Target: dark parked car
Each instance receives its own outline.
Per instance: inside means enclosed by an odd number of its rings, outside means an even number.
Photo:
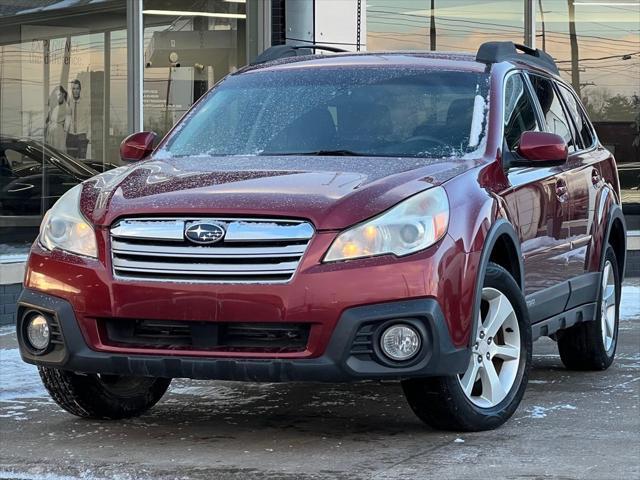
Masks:
[[[22,139],[4,136],[0,138],[0,215],[40,215],[41,211],[49,209],[68,189],[100,173],[95,169],[65,154],[46,144],[27,139]]]
[[[120,418],[138,415],[155,405],[175,377],[253,381],[318,381],[399,380],[414,413],[437,429],[478,430],[498,427],[514,413],[526,389],[533,340],[545,335],[556,339],[563,363],[570,369],[604,370],[613,362],[617,343],[619,302],[625,262],[625,229],[614,157],[600,144],[576,94],[559,76],[553,60],[543,52],[505,42],[483,43],[476,55],[428,53],[301,55],[300,47],[276,47],[214,87],[153,150],[154,133],[140,133],[127,138],[120,149],[124,160],[145,160],[131,167],[108,171],[68,191],[45,216],[38,241],[32,248],[18,312],[17,332],[23,360],[37,365],[46,388],[62,407],[80,417]]]

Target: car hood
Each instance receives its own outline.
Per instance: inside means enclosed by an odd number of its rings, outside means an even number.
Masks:
[[[118,218],[126,216],[205,216],[217,215],[268,216],[309,219],[319,231],[341,229],[375,215],[413,194],[442,183],[477,164],[474,160],[446,159],[326,156],[300,157],[295,156],[273,157],[262,156],[244,157],[219,157],[201,156],[164,159],[151,159],[133,166],[117,168],[99,175],[84,183],[81,205],[82,212],[96,225],[109,225]]]

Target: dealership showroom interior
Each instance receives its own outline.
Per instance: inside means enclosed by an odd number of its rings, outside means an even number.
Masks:
[[[0,0],[0,479],[277,479],[374,478],[640,479],[640,0]],[[492,299],[508,266],[509,280],[518,291],[511,318],[528,317],[531,369],[508,414],[500,409],[520,375],[516,369],[503,396],[484,392],[482,364],[495,353],[481,326],[461,320],[460,337],[447,316],[459,311],[480,318]],[[77,378],[114,378],[123,372],[152,380],[162,402],[138,418],[93,411],[81,401],[63,399],[61,381],[49,378],[58,360],[37,360],[60,351]],[[474,371],[468,401],[501,421],[467,417],[435,401],[427,413],[416,397],[435,393],[405,377],[418,361],[465,384],[468,346]],[[430,241],[418,249],[399,242],[382,249],[396,225],[384,221],[400,209],[428,209]],[[327,120],[333,138],[347,138],[348,130],[395,138],[375,153],[357,152],[359,143],[296,142],[294,135],[323,137]],[[533,125],[511,143],[505,130],[516,78],[523,97],[531,98]],[[604,352],[614,350],[597,368],[571,368],[593,324],[603,329]],[[339,349],[336,331],[350,338],[349,321],[375,363],[351,352],[345,367],[326,356]],[[55,217],[68,199],[76,199],[72,210],[84,219],[65,243],[55,243]],[[212,335],[217,363],[190,363],[184,342],[202,347]],[[551,127],[544,96],[550,93],[569,120],[565,137]],[[173,336],[165,359],[143,360],[146,348],[132,340],[136,334],[160,351],[162,338]],[[518,216],[499,238],[500,252],[483,254],[495,222],[509,223],[511,210]],[[204,251],[221,250],[236,241],[235,253],[221,254],[218,273],[205,272]],[[276,131],[305,104],[310,106],[287,140]],[[73,335],[59,313],[73,303],[80,326]],[[261,129],[275,131],[268,146],[248,151]],[[462,202],[470,205],[484,195],[496,201],[492,210],[484,204],[450,215]],[[198,137],[206,114],[211,138],[243,134],[239,142]],[[206,325],[205,305],[214,305],[216,322],[228,322],[211,332]],[[237,260],[261,234],[263,254]],[[392,300],[408,302],[403,314],[381,316]],[[285,346],[263,347],[278,360],[264,357],[254,345],[275,338]],[[418,275],[412,257],[441,262]],[[508,374],[508,354],[496,352],[500,379]],[[476,82],[470,97],[461,98],[463,73]],[[516,320],[500,336],[506,350],[509,336],[523,328]],[[559,151],[567,163],[543,163],[539,157]],[[425,327],[411,309],[434,308]],[[88,353],[66,351],[75,333]],[[505,129],[504,142],[490,152],[495,129]],[[265,270],[273,253],[282,256],[281,270]],[[336,312],[333,335],[318,318]],[[556,280],[565,282],[536,296],[536,286]],[[423,68],[424,93],[408,74]],[[461,142],[450,138],[468,113]],[[98,241],[87,247],[82,237],[95,228]],[[569,345],[569,329],[581,327],[581,336]],[[615,331],[605,323],[610,307],[615,314]],[[612,169],[588,163],[599,154]],[[374,318],[359,319],[381,299]],[[135,317],[136,327],[123,327],[117,321]],[[452,399],[451,387],[442,382],[438,391]],[[441,294],[450,297],[434,307],[428,302]],[[418,164],[424,169],[421,179],[409,177]],[[527,349],[521,337],[516,364]],[[387,291],[376,274],[390,276]],[[401,153],[425,144],[424,153]],[[262,321],[260,333],[244,327]],[[265,120],[261,106],[274,103]],[[503,243],[507,230],[516,247]]]

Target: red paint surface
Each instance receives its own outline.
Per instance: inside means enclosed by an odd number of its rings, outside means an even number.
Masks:
[[[523,158],[532,161],[566,161],[568,157],[568,148],[566,142],[558,135],[546,132],[541,132],[529,131],[523,133],[519,144],[518,151]]]
[[[153,132],[138,132],[126,137],[122,142],[120,146],[120,156],[123,161],[139,161],[149,157],[153,151],[154,143],[158,136]]]

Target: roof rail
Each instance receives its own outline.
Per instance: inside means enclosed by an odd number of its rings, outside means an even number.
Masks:
[[[313,54],[315,50],[320,50],[337,53],[349,52],[346,50],[331,46],[321,45],[317,45],[279,45],[268,48],[263,52],[254,60],[249,65],[256,65],[284,58],[307,55]]]
[[[476,61],[487,64],[498,63],[503,61],[512,60],[520,61],[544,68],[557,75],[559,74],[558,68],[553,58],[546,52],[523,45],[507,41],[501,42],[487,42],[482,44],[479,48],[476,55]]]

